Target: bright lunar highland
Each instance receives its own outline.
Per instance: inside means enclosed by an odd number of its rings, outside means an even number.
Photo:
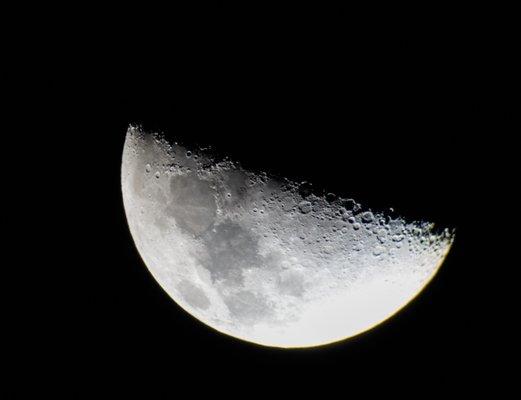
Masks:
[[[144,262],[155,279],[177,304],[200,321],[225,334],[262,345],[280,347],[310,347],[342,340],[370,329],[392,316],[416,296],[427,284],[438,270],[452,244],[453,234],[448,230],[434,229],[434,224],[423,221],[408,221],[383,211],[372,210],[354,200],[311,192],[306,184],[272,176],[260,171],[247,171],[232,159],[217,160],[204,149],[188,148],[166,141],[161,135],[143,132],[140,128],[129,127],[123,151],[121,182],[125,211],[132,236]]]

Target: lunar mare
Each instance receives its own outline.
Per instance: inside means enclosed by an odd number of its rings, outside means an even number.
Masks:
[[[342,340],[372,328],[397,312],[418,294],[435,274],[452,244],[453,234],[448,230],[438,231],[428,222],[411,222],[363,207],[354,200],[310,193],[305,184],[274,177],[261,172],[244,170],[237,162],[226,160],[217,161],[200,149],[190,149],[165,141],[160,135],[147,133],[136,127],[130,127],[125,141],[122,164],[122,191],[127,220],[135,243],[147,267],[164,290],[185,310],[204,323],[223,333],[258,344],[279,347],[309,347]]]

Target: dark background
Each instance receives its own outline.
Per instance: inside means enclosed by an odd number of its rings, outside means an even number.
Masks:
[[[328,398],[340,387],[339,396],[385,394],[504,395],[518,378],[519,223],[518,186],[519,149],[515,140],[519,133],[519,24],[510,20],[515,11],[498,7],[441,5],[406,7],[368,5],[363,7],[238,8],[223,4],[191,10],[83,10],[46,27],[29,41],[39,69],[26,62],[22,70],[35,93],[25,97],[40,109],[34,120],[53,122],[38,151],[44,153],[51,171],[35,183],[46,211],[46,224],[58,233],[41,236],[42,253],[52,257],[53,287],[47,294],[53,300],[21,336],[36,351],[20,351],[15,364],[22,372],[48,373],[59,387],[67,384],[75,394],[97,387],[102,382],[115,383],[118,391],[145,385],[174,393],[186,387],[196,396],[202,389],[251,397],[253,392],[298,397],[308,394]],[[209,145],[247,166],[314,183],[322,189],[353,198],[373,208],[394,207],[400,215],[434,221],[456,229],[456,242],[438,275],[418,298],[389,321],[360,336],[327,346],[302,350],[281,350],[254,345],[217,333],[188,315],[163,292],[142,263],[127,227],[120,190],[120,165],[125,133],[130,122],[185,143]]]

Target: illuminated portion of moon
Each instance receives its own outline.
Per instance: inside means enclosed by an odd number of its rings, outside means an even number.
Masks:
[[[217,161],[199,149],[189,149],[167,142],[158,135],[145,133],[131,126],[127,133],[122,162],[122,190],[127,219],[135,243],[146,265],[159,284],[182,308],[204,323],[225,334],[262,345],[281,347],[308,347],[338,341],[368,330],[393,315],[415,297],[436,273],[451,245],[454,236],[448,230],[435,231],[432,223],[410,222],[365,208],[353,200],[310,193],[303,184],[273,177],[261,172],[243,170],[239,164],[229,160]]]

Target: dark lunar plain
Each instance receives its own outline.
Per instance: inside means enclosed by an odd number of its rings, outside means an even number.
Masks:
[[[46,40],[36,34],[34,47],[48,62],[29,77],[37,92],[32,99],[49,122],[52,152],[46,154],[54,172],[36,186],[48,209],[46,225],[57,231],[38,240],[53,256],[51,302],[18,337],[17,352],[12,369],[22,377],[45,376],[45,384],[74,395],[92,391],[103,394],[109,385],[118,392],[143,388],[176,396],[199,397],[205,391],[214,396],[289,398],[313,397],[319,399],[388,396],[440,396],[505,398],[514,389],[519,395],[519,144],[519,24],[510,22],[513,10],[471,4],[467,6],[441,5],[406,7],[303,7],[289,10],[219,6],[154,14],[140,10],[85,12],[84,19],[65,21],[63,29],[48,27]],[[251,168],[257,168],[290,178],[313,182],[318,189],[355,199],[374,209],[393,207],[400,216],[431,221],[457,229],[455,243],[439,273],[421,295],[392,319],[358,337],[318,348],[287,350],[263,347],[220,334],[188,315],[157,285],[139,256],[127,226],[120,188],[120,167],[125,134],[129,123],[142,125],[148,131],[160,131],[181,143],[209,146]]]

